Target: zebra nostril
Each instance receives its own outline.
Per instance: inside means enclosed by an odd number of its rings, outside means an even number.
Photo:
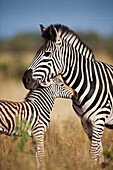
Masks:
[[[31,79],[30,78],[26,78],[26,83],[29,83]]]

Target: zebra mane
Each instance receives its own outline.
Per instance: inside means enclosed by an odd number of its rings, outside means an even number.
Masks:
[[[69,41],[73,36],[73,40],[72,44],[76,43],[75,44],[75,47],[81,54],[85,56],[87,51],[88,51],[88,58],[92,59],[94,60],[95,58],[93,52],[90,47],[89,47],[81,40],[77,34],[78,33],[76,33],[70,29],[66,26],[59,24],[55,24],[54,26],[56,29],[60,37],[61,38],[71,45],[71,42]],[[53,32],[54,40],[53,37],[51,35],[51,24],[45,31],[43,35],[42,33],[42,37],[46,40],[51,40],[55,41],[55,37],[58,36],[54,33],[56,32]],[[83,49],[81,53],[80,48],[82,45],[84,50],[85,48],[84,52]],[[68,37],[70,36],[71,38]]]

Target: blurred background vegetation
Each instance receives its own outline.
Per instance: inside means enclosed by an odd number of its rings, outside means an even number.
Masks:
[[[0,40],[0,51],[3,52],[29,52],[36,51],[40,46],[42,42],[41,35],[38,33],[24,33],[16,36],[11,39],[5,40]],[[108,53],[113,57],[113,35],[109,37],[103,37],[99,35],[94,32],[86,33],[79,32],[77,33],[83,42],[84,42],[92,48],[94,52],[97,51],[104,50]]]
[[[20,34],[16,36],[11,39],[5,40],[0,40],[0,75],[1,73],[6,76],[4,77],[11,78],[20,79],[22,76],[28,65],[32,60],[39,47],[40,47],[43,42],[42,41],[41,36],[38,32],[38,34],[34,33],[26,33],[24,34]],[[82,41],[86,43],[93,51],[95,55],[97,60],[106,61],[104,62],[112,63],[109,61],[113,61],[113,36],[109,37],[104,37],[100,36],[93,32],[89,32],[91,33],[78,33],[78,34]]]

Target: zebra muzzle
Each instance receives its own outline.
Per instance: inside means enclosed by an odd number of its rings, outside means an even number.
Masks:
[[[22,80],[25,87],[27,89],[31,90],[36,89],[39,84],[39,81],[32,78],[32,69],[30,69],[26,71],[23,76]]]

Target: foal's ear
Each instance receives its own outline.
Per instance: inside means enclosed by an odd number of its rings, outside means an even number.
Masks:
[[[57,39],[58,34],[57,30],[53,24],[51,24],[50,27],[50,34],[53,41],[56,41]]]

